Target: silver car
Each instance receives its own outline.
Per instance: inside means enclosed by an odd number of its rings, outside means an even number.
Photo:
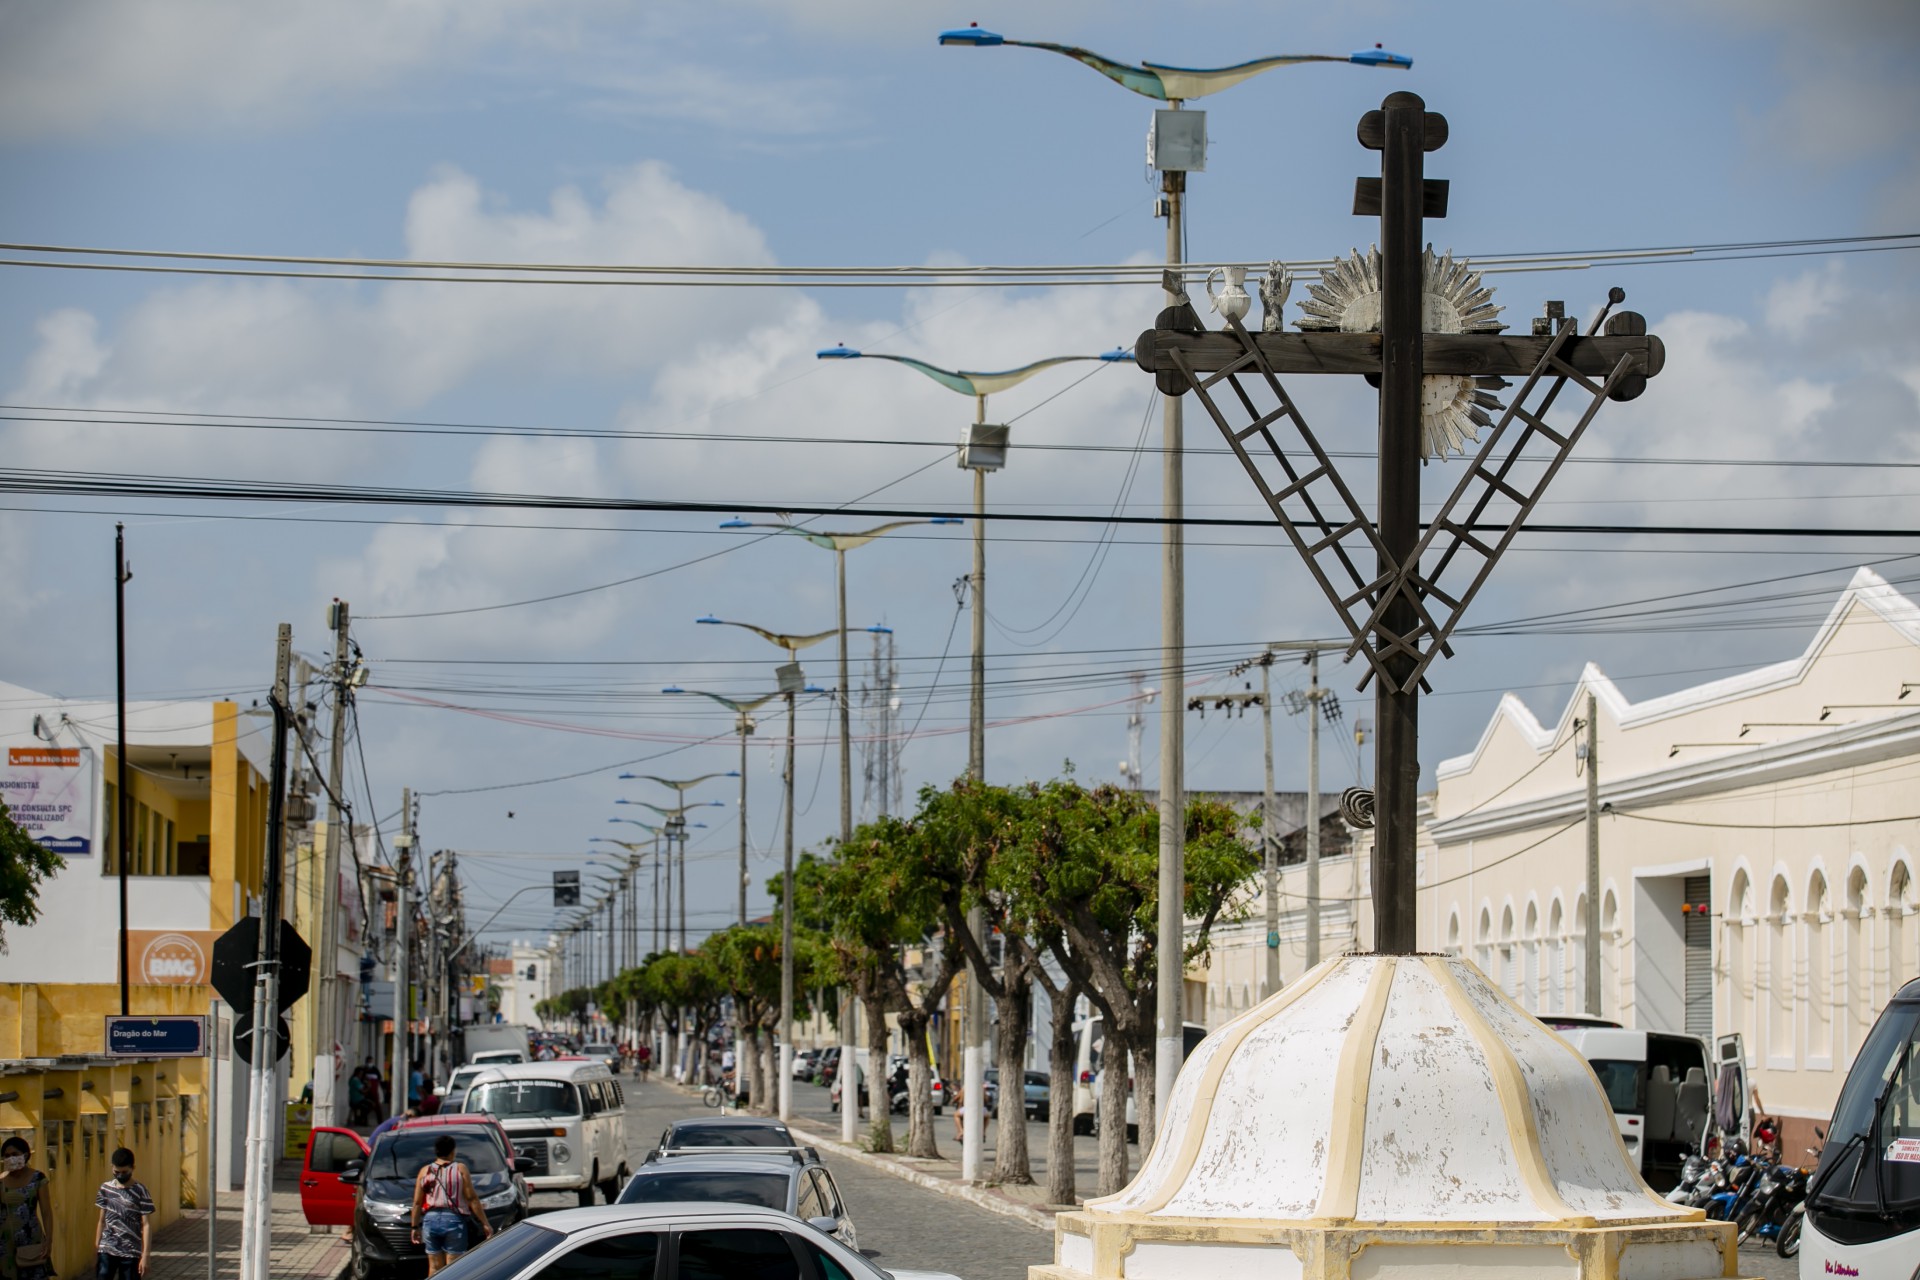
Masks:
[[[759,1280],[809,1280],[813,1277],[847,1277],[851,1280],[959,1280],[950,1273],[881,1268],[841,1242],[782,1212],[734,1204],[653,1203],[612,1205],[560,1211],[525,1220],[464,1255],[438,1274],[446,1280],[527,1280],[547,1276],[658,1276],[662,1280],[716,1280],[721,1277],[752,1276]]]

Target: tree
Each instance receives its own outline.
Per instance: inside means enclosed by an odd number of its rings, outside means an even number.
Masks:
[[[42,881],[55,875],[66,866],[64,859],[36,841],[14,821],[6,804],[0,801],[0,922],[24,926],[32,925],[39,917],[38,892]],[[0,953],[6,950],[4,926],[0,923]]]
[[[1157,946],[1158,818],[1139,793],[1105,785],[1089,789],[1067,778],[1029,787],[1017,837],[1003,845],[1005,885],[1028,898],[1035,923],[1059,930],[1055,954],[1069,975],[1083,984],[1102,1017],[1103,1051],[1099,1102],[1101,1194],[1117,1192],[1127,1179],[1125,1092],[1128,1067],[1134,1076],[1139,1125],[1152,1130]],[[1222,803],[1195,798],[1187,806],[1184,912],[1199,927],[1182,951],[1189,962],[1207,952],[1213,923],[1245,905],[1240,896],[1258,868],[1257,856],[1238,838],[1239,815]]]
[[[716,983],[733,1001],[737,1026],[748,1033],[736,1060],[751,1052],[751,1061],[742,1063],[751,1082],[751,1106],[762,1113],[772,1111],[779,1086],[773,1039],[779,1023],[781,994],[781,935],[777,925],[737,925],[709,936],[699,949],[710,958]],[[799,1018],[808,1010],[807,994],[817,983],[816,974],[832,966],[817,937],[796,927],[794,941],[794,1017]]]
[[[833,923],[831,942],[840,958],[841,972],[870,993],[869,1093],[877,1138],[886,1113],[884,1016],[891,1012],[902,1031],[907,1055],[909,1111],[907,1155],[939,1158],[932,1120],[931,1066],[926,1032],[961,963],[959,948],[950,934],[934,935],[942,920],[943,874],[950,864],[916,822],[888,816],[857,828],[821,878],[818,911]],[[918,952],[919,962],[909,968],[908,951]]]

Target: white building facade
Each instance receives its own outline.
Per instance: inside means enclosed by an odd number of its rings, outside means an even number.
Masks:
[[[1602,1014],[1628,1026],[1717,1037],[1737,1034],[1766,1110],[1787,1120],[1786,1149],[1795,1154],[1828,1115],[1853,1054],[1889,995],[1920,972],[1915,856],[1920,854],[1920,608],[1869,570],[1859,569],[1799,657],[1635,704],[1591,664],[1555,720],[1545,725],[1508,693],[1470,753],[1439,762],[1436,791],[1421,802],[1419,945],[1466,957],[1524,1006],[1538,1013],[1583,1012],[1587,831],[1584,744],[1589,693],[1597,714]],[[1264,964],[1261,902],[1247,922],[1220,932],[1206,980],[1211,1024],[1258,994]],[[1328,860],[1321,873],[1323,955],[1370,942],[1372,918],[1364,843],[1355,859]],[[1283,982],[1304,969],[1304,869],[1284,872],[1281,947]]]

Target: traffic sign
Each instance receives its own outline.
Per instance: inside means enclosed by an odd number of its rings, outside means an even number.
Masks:
[[[217,993],[237,1011],[251,1011],[254,1001],[255,968],[259,950],[259,916],[248,916],[227,930],[214,943],[210,980]],[[306,994],[309,985],[312,950],[289,921],[281,920],[278,935],[279,965],[278,1008],[284,1012]]]
[[[233,1028],[233,1047],[236,1055],[249,1064],[253,1063],[254,1033],[252,1010],[248,1009],[237,1013]],[[275,1038],[275,1050],[274,1057],[276,1061],[285,1056],[290,1045],[290,1028],[284,1018],[277,1018],[273,1034]]]
[[[552,872],[553,888],[553,906],[558,907],[580,905],[580,872],[576,871],[556,871]]]
[[[105,1019],[105,1042],[107,1055],[111,1057],[154,1058],[186,1058],[206,1056],[208,1044],[207,1019],[199,1015],[134,1016],[108,1015]]]

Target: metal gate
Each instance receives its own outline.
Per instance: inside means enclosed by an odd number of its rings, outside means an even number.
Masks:
[[[1707,1037],[1713,1036],[1713,982],[1711,952],[1711,879],[1708,875],[1685,878],[1683,892],[1688,909],[1684,916],[1685,978],[1685,1029],[1687,1033]]]

